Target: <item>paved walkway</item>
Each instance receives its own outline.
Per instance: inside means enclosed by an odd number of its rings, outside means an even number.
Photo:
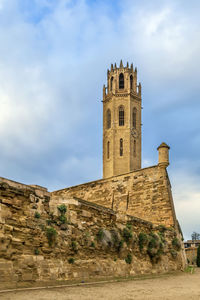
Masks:
[[[194,274],[186,273],[182,273],[178,275],[173,275],[161,276],[160,278],[144,279],[110,283],[105,283],[72,287],[64,287],[49,289],[28,290],[22,291],[16,291],[4,293],[0,293],[0,299],[3,300],[72,300],[114,300],[144,300],[142,299],[154,300],[161,299],[159,300],[177,299],[186,300],[184,299],[200,300],[200,271],[198,268]]]

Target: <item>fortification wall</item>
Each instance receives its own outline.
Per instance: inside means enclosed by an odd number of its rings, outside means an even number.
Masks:
[[[67,280],[72,279],[86,280],[91,277],[125,276],[139,274],[166,272],[184,268],[183,252],[180,248],[179,236],[174,228],[168,229],[163,226],[158,226],[146,221],[123,214],[118,214],[112,210],[77,198],[65,199],[65,205],[60,207],[62,199],[57,206],[46,190],[38,186],[33,187],[19,184],[6,180],[0,179],[0,286],[5,288],[13,284],[17,285],[23,282]]]
[[[116,176],[106,179],[99,180],[53,192],[51,196],[54,203],[73,197],[77,197],[112,209],[118,212],[118,211],[158,224],[163,224],[166,226],[174,226],[176,223],[176,218],[173,203],[170,184],[166,168],[157,166],[141,169],[124,175]]]

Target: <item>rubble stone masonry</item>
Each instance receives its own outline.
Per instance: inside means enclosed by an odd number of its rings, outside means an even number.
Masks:
[[[160,211],[162,223],[173,225],[173,214],[170,210],[170,202],[168,194],[168,181],[166,172],[159,170],[157,166],[107,180],[102,180],[77,187],[50,194],[46,189],[38,186],[28,186],[0,178],[0,287],[5,287],[8,282],[10,286],[14,283],[16,285],[21,282],[30,282],[49,281],[96,278],[114,276],[127,276],[139,274],[161,273],[184,268],[183,251],[181,246],[179,233],[174,226],[169,227],[158,225],[159,221],[158,214],[155,214],[155,223],[140,219],[139,215],[144,216],[145,208],[147,212],[146,219],[150,219],[150,210],[154,213],[154,205],[156,209],[161,205]],[[138,203],[138,213],[136,218],[125,213],[136,212],[137,199],[143,199],[144,210]],[[84,200],[73,197],[72,192],[79,191],[79,197],[85,198]],[[124,207],[124,211],[119,213],[117,207]],[[88,185],[94,187],[87,193]],[[127,192],[129,192],[129,200],[127,203]],[[111,209],[113,197],[114,199],[113,209]],[[144,191],[140,188],[144,184]],[[144,203],[148,200],[148,205]],[[103,206],[96,203],[105,204]],[[133,189],[136,194],[134,197]]]

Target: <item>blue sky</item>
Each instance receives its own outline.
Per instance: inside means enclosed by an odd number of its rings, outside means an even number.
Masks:
[[[119,63],[121,59],[137,66],[139,78],[142,84],[143,104],[143,167],[157,164],[157,146],[163,141],[170,145],[170,165],[168,169],[171,180],[176,212],[186,239],[194,231],[200,232],[199,212],[200,208],[200,158],[199,154],[200,144],[200,87],[199,83],[200,73],[200,1],[170,0],[166,1],[98,0],[15,0],[11,1],[0,0],[0,175],[21,182],[46,186],[51,191],[102,177],[102,87],[106,80],[106,73],[111,63]]]

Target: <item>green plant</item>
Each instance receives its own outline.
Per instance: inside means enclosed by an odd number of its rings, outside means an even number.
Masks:
[[[181,248],[181,244],[178,238],[175,237],[172,241],[172,245],[175,250],[179,251]]]
[[[196,261],[197,267],[200,267],[200,244],[197,249],[197,257]]]
[[[103,229],[99,229],[98,234],[97,232],[97,237],[100,242],[103,238],[104,234]]]
[[[167,230],[166,226],[161,224],[161,225],[158,226],[158,230],[163,233]]]
[[[45,197],[44,202],[46,203],[50,201],[50,197],[46,196]]]
[[[195,270],[196,269],[192,266],[187,266],[184,271],[187,273],[189,273],[193,274]]]
[[[159,237],[162,243],[163,243],[167,242],[165,240],[164,233],[162,232],[158,232]]]
[[[117,260],[116,256],[113,260],[116,262]]]
[[[59,218],[60,222],[63,224],[65,224],[67,219],[66,220],[66,216],[65,215],[61,215]]]
[[[160,240],[159,236],[153,233],[152,232],[149,236],[149,240],[147,250],[147,252],[152,262],[153,263],[157,263],[160,258],[160,257],[163,253],[163,244]]]
[[[146,245],[148,241],[148,237],[147,234],[143,233],[140,233],[138,237],[138,242],[140,251],[142,251],[144,247],[144,245]]]
[[[75,260],[74,258],[69,258],[68,261],[69,264],[74,264]]]
[[[90,246],[94,248],[95,248],[95,243],[93,242],[92,241]]]
[[[114,229],[110,230],[112,238],[112,242],[114,247],[118,247],[119,243],[119,236],[118,232]]]
[[[47,228],[46,229],[46,235],[48,240],[49,246],[53,246],[52,245],[55,240],[57,233],[57,232],[53,227],[49,227]]]
[[[39,250],[37,249],[35,249],[34,252],[35,255],[39,255]]]
[[[132,224],[128,223],[127,222],[126,226],[131,232],[132,230]]]
[[[124,241],[122,240],[120,240],[117,248],[117,251],[120,252],[120,251],[123,247]]]
[[[77,252],[78,249],[76,241],[72,241],[71,243],[71,247],[74,252]]]
[[[129,244],[130,241],[133,236],[132,232],[127,228],[124,228],[122,234],[123,237],[126,243]]]
[[[67,208],[65,204],[61,204],[61,205],[57,207],[61,214],[65,214],[67,212]]]
[[[36,211],[34,217],[38,219],[39,219],[41,215],[40,214],[40,213]]]
[[[125,261],[127,264],[131,264],[132,260],[132,256],[129,252],[126,258],[125,257]]]
[[[46,221],[47,225],[51,225],[52,221],[53,220],[47,219]]]
[[[153,237],[151,237],[148,244],[148,249],[157,248],[157,240]]]

